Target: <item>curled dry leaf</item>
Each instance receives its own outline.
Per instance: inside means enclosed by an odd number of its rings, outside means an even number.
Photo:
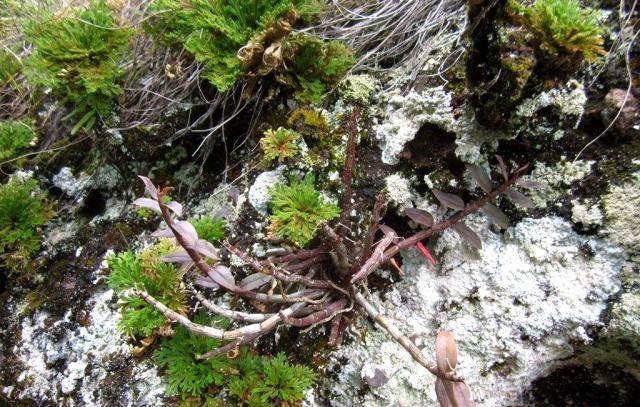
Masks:
[[[458,234],[461,238],[467,242],[473,247],[479,250],[483,247],[480,239],[478,235],[474,231],[464,224],[459,222],[452,226],[452,227]]]
[[[452,209],[459,210],[464,210],[465,204],[463,200],[458,196],[454,194],[449,193],[437,190],[432,190],[432,192],[441,203],[446,206]]]
[[[472,177],[478,184],[484,192],[488,193],[492,191],[493,187],[492,182],[490,177],[485,170],[478,166],[474,165],[468,165],[467,168]]]
[[[406,208],[404,211],[405,215],[407,216],[415,222],[425,226],[430,227],[434,224],[434,219],[432,215],[426,211],[420,209],[414,208]]]
[[[492,222],[502,229],[505,229],[509,227],[509,220],[507,216],[500,209],[493,205],[487,202],[481,209],[484,213],[488,215]]]
[[[505,193],[512,201],[526,209],[530,209],[535,207],[535,205],[531,199],[522,193],[516,190],[510,188],[505,191]]]

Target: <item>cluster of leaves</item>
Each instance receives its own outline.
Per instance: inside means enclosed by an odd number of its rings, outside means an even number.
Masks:
[[[21,180],[17,177],[12,177],[8,182],[0,187],[0,250],[5,264],[11,269],[16,271],[25,266],[33,253],[40,247],[40,228],[51,218],[52,212],[46,198],[46,194],[40,191],[36,179]]]
[[[218,392],[227,391],[229,395],[228,399],[239,404],[254,407],[264,407],[276,405],[291,405],[303,399],[305,391],[314,384],[315,373],[306,366],[290,365],[282,352],[273,358],[260,357],[253,354],[246,348],[240,348],[238,356],[229,359],[226,355],[219,355],[203,360],[197,359],[197,355],[206,353],[221,345],[216,339],[191,333],[182,326],[177,326],[173,337],[164,339],[155,355],[155,360],[166,372],[169,385],[167,391],[170,395],[180,395],[185,398],[209,399],[212,388]],[[228,327],[228,321],[219,317],[213,318],[201,311],[194,318],[195,323],[222,328]]]
[[[333,219],[340,215],[340,210],[336,205],[325,203],[318,192],[314,187],[314,176],[309,172],[302,181],[292,179],[289,185],[278,184],[271,191],[271,202],[272,214],[270,218],[272,233],[276,236],[287,239],[301,247],[305,246],[313,237],[318,226],[321,222]]]
[[[526,7],[514,1],[511,2],[511,8],[520,14],[522,22],[536,37],[543,51],[550,56],[579,54],[587,60],[592,61],[605,54],[602,47],[604,30],[598,21],[596,13],[592,10],[582,8],[577,0],[537,0],[532,6]]]
[[[284,162],[287,158],[292,157],[297,153],[299,149],[297,143],[300,138],[300,134],[292,130],[280,127],[276,130],[270,129],[264,132],[264,135],[260,142],[266,158],[270,160],[276,159],[280,162]]]
[[[295,96],[300,102],[317,104],[321,101],[329,86],[336,83],[349,69],[356,61],[349,49],[342,42],[334,41],[326,42],[314,37],[303,35],[295,35],[287,40],[284,47],[291,65],[291,72],[290,77],[294,77],[297,82],[297,91]]]
[[[123,92],[117,81],[123,73],[119,63],[126,49],[132,30],[119,26],[112,11],[104,0],[96,0],[91,2],[84,8],[72,10],[67,14],[61,16],[45,10],[25,24],[24,31],[27,41],[33,44],[33,52],[25,61],[24,71],[30,83],[52,91],[54,95],[64,103],[72,103],[73,109],[67,117],[82,115],[70,133],[74,134],[81,128],[91,128],[99,117],[106,117],[111,111],[114,99]]]
[[[168,239],[164,239],[154,246],[144,251],[138,256],[129,251],[108,257],[108,264],[111,270],[108,281],[109,285],[119,296],[122,307],[122,317],[119,323],[120,329],[127,334],[133,336],[149,337],[155,333],[157,329],[163,327],[167,322],[165,317],[146,302],[139,297],[127,291],[137,289],[144,290],[179,312],[186,311],[185,295],[181,285],[181,275],[174,265],[161,261],[162,256],[166,255],[176,250],[174,243]]]
[[[222,92],[229,89],[244,72],[244,67],[237,55],[238,50],[250,41],[252,37],[265,29],[268,24],[290,12],[303,1],[287,0],[257,0],[253,1],[233,0],[210,1],[206,0],[156,0],[151,7],[151,13],[160,13],[148,28],[150,32],[167,44],[180,45],[204,65],[203,77]]]
[[[190,222],[195,229],[200,239],[203,239],[211,243],[219,242],[224,238],[225,234],[225,224],[224,220],[218,218],[204,217],[199,218]]]
[[[20,151],[30,146],[36,138],[36,134],[32,123],[25,121],[20,121],[9,120],[0,122],[0,161],[15,157]]]

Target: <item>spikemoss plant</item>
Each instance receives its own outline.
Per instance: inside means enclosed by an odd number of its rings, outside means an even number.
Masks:
[[[34,128],[33,123],[24,120],[20,121],[8,120],[0,122],[0,161],[12,158],[22,151],[30,146],[36,139],[36,134]]]
[[[70,133],[74,134],[82,127],[89,129],[95,124],[98,118],[107,116],[111,111],[115,98],[123,92],[117,81],[124,72],[119,65],[127,46],[132,30],[120,27],[112,11],[104,0],[97,0],[80,9],[74,9],[62,15],[56,15],[49,11],[42,11],[40,16],[30,19],[25,25],[24,30],[27,41],[33,44],[33,52],[25,61],[25,74],[30,83],[52,91],[53,95],[65,103],[71,104],[73,109],[67,117],[77,117],[77,122]]]
[[[276,185],[271,191],[271,202],[272,214],[270,218],[271,224],[271,232],[276,236],[285,238],[301,247],[307,244],[313,237],[318,226],[322,221],[334,219],[341,213],[336,205],[325,203],[322,199],[319,192],[314,188],[314,176],[309,172],[302,181],[292,180],[289,186],[281,184]]]
[[[592,62],[606,53],[602,47],[604,29],[598,21],[596,13],[592,10],[582,8],[577,0],[537,0],[532,6],[528,7],[521,5],[515,1],[511,1],[511,8],[519,14],[523,23],[534,35],[542,52],[546,58],[565,58],[569,56],[578,56]]]
[[[220,241],[224,238],[225,234],[225,224],[224,220],[215,218],[207,217],[203,217],[191,221],[191,223],[194,227],[200,239],[203,239],[211,243],[215,243]]]
[[[111,270],[108,281],[109,285],[119,296],[119,301],[122,306],[122,317],[119,323],[119,328],[128,335],[139,337],[147,337],[152,335],[167,323],[166,318],[138,296],[129,294],[127,290],[136,289],[144,290],[179,312],[184,312],[186,308],[185,297],[181,284],[181,276],[178,269],[174,265],[158,260],[164,255],[177,250],[172,240],[164,239],[154,246],[137,255],[129,251],[108,257],[108,265]]]
[[[270,129],[264,132],[264,135],[260,141],[261,146],[267,159],[272,160],[276,159],[280,162],[284,162],[287,158],[295,156],[299,149],[297,143],[300,138],[300,134],[292,130],[280,127],[276,130]]]
[[[257,356],[245,347],[238,350],[238,355],[230,359],[224,354],[203,360],[197,359],[197,355],[204,354],[221,345],[216,339],[193,334],[183,327],[177,326],[173,337],[164,339],[154,357],[159,366],[165,370],[168,383],[167,394],[180,396],[191,405],[201,405],[213,402],[214,395],[227,392],[226,401],[231,405],[244,405],[254,407],[261,407],[294,405],[302,400],[306,391],[313,385],[316,375],[310,368],[300,365],[291,365],[282,352],[273,358]],[[209,326],[214,325],[220,328],[228,327],[228,321],[218,317],[213,318],[201,311],[194,318],[195,322]]]
[[[4,263],[11,271],[19,271],[27,265],[33,253],[39,248],[41,229],[52,216],[51,208],[47,201],[45,193],[40,191],[37,180],[31,179],[23,180],[14,176],[5,184],[0,187],[0,253]]]

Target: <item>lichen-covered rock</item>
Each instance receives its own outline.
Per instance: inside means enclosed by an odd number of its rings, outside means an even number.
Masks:
[[[390,203],[396,206],[400,213],[404,208],[411,207],[414,194],[411,187],[410,181],[399,173],[394,173],[385,178],[386,190],[386,195]]]
[[[572,229],[571,224],[557,217],[524,220],[501,235],[491,231],[483,217],[479,214],[465,222],[480,233],[484,249],[478,251],[461,242],[455,232],[447,231],[439,239],[434,253],[445,269],[436,271],[413,249],[403,253],[403,265],[406,275],[383,299],[373,298],[377,306],[408,335],[426,344],[425,354],[434,355],[433,342],[439,329],[453,330],[459,349],[458,368],[467,380],[479,405],[484,406],[522,405],[521,394],[533,380],[548,373],[553,367],[572,355],[576,347],[591,344],[588,327],[604,325],[601,319],[610,299],[621,289],[619,274],[624,258],[622,250],[597,238],[581,236]],[[412,361],[403,349],[378,328],[369,327],[363,338],[341,348],[332,355],[330,366],[339,377],[332,385],[327,397],[334,406],[436,405],[433,376]],[[368,363],[391,364],[390,370],[395,372],[386,385],[364,391],[361,369]],[[593,255],[584,254],[581,248],[586,245],[592,248]]]
[[[605,215],[605,226],[603,232],[606,235],[612,240],[624,246],[634,254],[636,255],[640,253],[640,235],[639,231],[640,207],[640,172],[637,172],[629,178],[629,181],[620,185],[613,186],[608,194],[603,198],[603,202]]]
[[[584,108],[587,98],[583,85],[577,81],[572,80],[566,86],[543,92],[533,98],[525,100],[517,109],[516,114],[521,119],[529,118],[535,115],[540,109],[551,106],[557,108],[560,113],[565,116],[572,116],[576,118],[580,118],[584,112]]]
[[[280,165],[276,170],[263,172],[257,176],[253,184],[250,188],[248,194],[248,201],[255,210],[261,214],[265,215],[267,214],[268,204],[271,199],[270,191],[276,184],[285,182],[285,179],[282,173],[286,167]]]
[[[531,197],[537,207],[543,208],[547,207],[547,204],[555,201],[567,193],[573,183],[583,178],[590,173],[594,161],[579,161],[573,162],[567,161],[564,157],[553,166],[548,166],[540,162],[536,163],[532,172],[524,178],[534,181],[540,185],[540,188],[529,191],[528,195]]]
[[[571,219],[574,223],[589,227],[602,225],[603,219],[603,214],[596,201],[590,200],[586,200],[582,201],[575,199],[571,201],[572,209]]]
[[[371,98],[376,89],[380,86],[380,82],[375,78],[369,75],[363,74],[358,75],[349,75],[342,80],[338,87],[338,89],[341,99],[349,103],[355,103],[361,106],[365,106],[369,104]]]

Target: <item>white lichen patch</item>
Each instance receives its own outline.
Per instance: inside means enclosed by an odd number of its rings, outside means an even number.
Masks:
[[[415,249],[403,252],[404,279],[385,295],[385,300],[374,297],[373,301],[404,333],[426,343],[425,353],[433,358],[433,342],[438,330],[452,330],[459,345],[458,368],[467,379],[478,405],[485,406],[522,405],[521,395],[533,380],[548,372],[573,354],[575,346],[591,343],[586,328],[603,325],[600,319],[610,299],[620,288],[619,274],[624,257],[621,249],[596,238],[582,236],[573,231],[570,223],[556,217],[524,220],[501,235],[491,231],[483,215],[477,215],[465,222],[481,234],[483,249],[478,251],[461,242],[455,232],[447,231],[441,236],[434,251],[441,267],[441,271],[434,270]],[[334,353],[329,366],[337,372],[338,378],[328,389],[332,406],[436,405],[433,376],[406,356],[406,352],[378,328],[369,328],[363,340],[357,339]],[[363,393],[362,368],[368,363],[390,365],[385,370],[393,373],[389,383]],[[590,245],[596,255],[586,256],[579,249],[585,245]]]
[[[21,341],[14,347],[14,352],[24,367],[24,371],[17,377],[17,384],[24,385],[24,390],[18,395],[20,399],[30,398],[36,400],[55,403],[62,397],[69,396],[68,405],[97,406],[105,405],[104,394],[108,388],[103,382],[115,370],[111,364],[128,357],[131,347],[125,338],[118,330],[119,312],[111,307],[112,290],[98,290],[87,303],[90,310],[87,326],[78,326],[72,319],[71,312],[67,313],[63,319],[52,323],[47,320],[51,317],[46,313],[40,312],[22,322]],[[122,388],[110,389],[111,394],[117,394],[120,400],[125,400],[124,405],[148,406],[159,405],[162,401],[164,386],[154,367],[149,365],[140,365],[133,368],[136,373]]]
[[[451,103],[452,95],[440,86],[433,88],[429,88],[419,93],[414,90],[403,96],[398,90],[390,96],[386,109],[384,121],[376,128],[376,136],[382,150],[382,161],[386,164],[396,164],[399,159],[399,154],[403,151],[405,144],[413,139],[421,126],[425,123],[429,123],[447,128],[455,121],[451,110]]]
[[[571,201],[572,209],[571,220],[575,223],[579,223],[585,226],[597,226],[602,225],[603,219],[603,214],[597,203],[592,200],[588,200],[581,201],[577,199]]]
[[[536,163],[534,169],[530,175],[523,178],[534,181],[542,186],[527,192],[532,199],[538,208],[545,208],[549,202],[555,201],[567,193],[573,183],[583,178],[590,173],[594,161],[582,161],[570,162],[563,157],[560,161],[552,166],[548,166],[543,163]]]
[[[635,255],[640,254],[640,213],[640,172],[637,172],[630,177],[629,181],[620,185],[613,186],[610,191],[603,199],[603,203],[605,215],[605,224],[603,233],[615,242],[625,247]]]
[[[540,93],[540,94],[530,99],[525,100],[518,108],[515,114],[522,119],[533,117],[540,109],[551,106],[556,107],[561,114],[565,116],[574,116],[578,118],[582,117],[587,98],[583,85],[573,79],[565,86]]]
[[[389,203],[396,206],[400,213],[404,208],[412,206],[412,200],[415,194],[412,190],[410,181],[398,172],[385,177],[386,195]]]

